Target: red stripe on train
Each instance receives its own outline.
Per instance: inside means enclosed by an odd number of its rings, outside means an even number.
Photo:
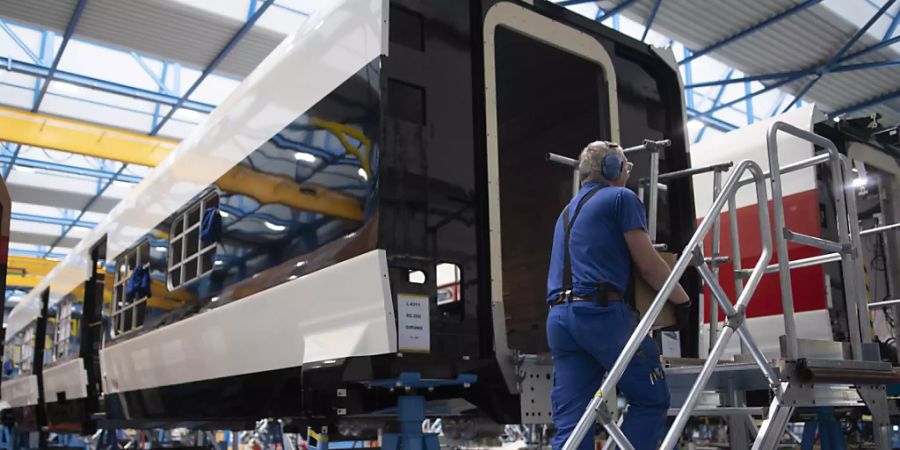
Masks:
[[[795,312],[826,309],[824,271],[821,265],[793,270],[791,276],[794,308]],[[785,220],[787,227],[794,231],[814,236],[820,236],[820,208],[816,191],[811,190],[784,197]],[[759,258],[761,242],[759,229],[758,206],[752,205],[738,209],[738,220],[742,268],[752,268]],[[748,317],[757,317],[783,314],[778,273],[764,275],[749,305],[747,313]],[[734,304],[734,282],[732,276],[732,263],[721,265],[719,280],[722,287]],[[727,212],[721,215],[721,254],[731,256],[730,222]],[[821,250],[788,242],[788,252],[791,260],[820,255]],[[709,322],[709,290],[705,288],[705,323]],[[711,233],[705,241],[705,255],[711,255]],[[769,201],[770,221],[770,230],[772,227],[772,205]],[[773,241],[773,257],[769,264],[777,262]],[[724,320],[724,316],[720,307],[719,312],[720,320]]]

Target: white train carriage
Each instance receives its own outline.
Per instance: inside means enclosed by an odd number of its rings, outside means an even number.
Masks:
[[[38,406],[51,430],[88,430],[92,425],[137,427],[206,426],[218,429],[248,427],[263,417],[287,417],[297,426],[311,421],[331,423],[394,405],[394,394],[366,388],[366,383],[415,372],[426,378],[478,377],[475,384],[427,392],[429,400],[462,399],[449,414],[485,415],[501,423],[521,423],[514,354],[546,352],[544,295],[552,225],[571,194],[571,172],[544,162],[548,149],[574,157],[586,143],[599,138],[638,144],[644,139],[672,139],[673,145],[659,161],[664,172],[689,166],[681,83],[671,52],[654,49],[549,2],[496,1],[343,0],[317,13],[289,37],[16,308],[8,323],[11,336],[56,310],[59,322],[49,361],[37,372]],[[660,207],[659,240],[672,248],[682,248],[695,226],[690,182],[674,181]],[[638,155],[635,181],[650,169]],[[426,320],[402,314],[411,303]],[[3,382],[4,392],[20,381],[12,379]]]

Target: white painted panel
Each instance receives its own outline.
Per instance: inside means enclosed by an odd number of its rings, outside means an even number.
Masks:
[[[51,285],[51,303],[75,288],[83,279],[91,247],[108,232],[107,258],[113,259],[287,125],[380,55],[387,54],[387,9],[385,0],[334,0],[311,15],[298,30],[284,40],[190,135],[121,202],[69,254],[19,305],[27,304],[47,287]],[[12,336],[36,316],[23,305],[24,312],[12,311],[8,324],[7,336]]]
[[[87,397],[87,372],[84,368],[84,363],[82,358],[77,358],[58,365],[43,369],[43,382],[45,397],[45,401],[48,403],[56,402],[58,393],[63,392],[67,400],[83,398]]]
[[[701,142],[691,146],[691,167],[700,167],[719,163],[732,162],[736,164],[748,158],[758,163],[764,171],[768,171],[767,131],[770,124],[776,121],[782,121],[804,130],[812,131],[815,109],[812,104],[801,109],[792,110],[784,114],[723,134],[708,137]],[[779,132],[778,143],[779,157],[782,166],[813,156],[813,144]],[[693,177],[696,214],[700,217],[704,216],[712,202],[713,173],[707,173]],[[810,168],[784,175],[782,191],[784,196],[815,189],[815,170]],[[738,208],[756,204],[756,196],[752,186],[748,185],[739,191],[736,198]]]
[[[100,353],[104,392],[114,393],[301,366],[306,363],[356,356],[364,356],[396,352],[397,336],[385,254],[383,250],[375,250],[231,303],[103,349]]]
[[[783,314],[767,316],[748,318],[746,322],[753,338],[761,350],[769,359],[781,357],[779,337],[785,334]],[[795,320],[797,328],[797,335],[806,339],[834,341],[828,309],[822,309],[795,313]],[[739,337],[735,334],[730,340],[723,355],[725,359],[729,358],[740,353]],[[700,336],[701,348],[701,357],[705,357],[708,351],[707,344],[709,340],[709,329],[708,324],[701,328]]]
[[[36,375],[28,375],[26,376],[21,376],[11,380],[3,381],[0,385],[0,395],[4,401],[11,407],[20,407],[38,405],[38,388]]]

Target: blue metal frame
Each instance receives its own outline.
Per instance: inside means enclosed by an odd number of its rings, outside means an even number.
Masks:
[[[274,2],[274,0],[266,0],[253,14],[245,23],[241,28],[229,41],[204,70],[191,86],[184,93],[170,110],[156,125],[149,134],[152,136],[157,134],[173,115],[187,100],[199,86],[218,66],[230,52],[265,12]]]
[[[40,250],[31,250],[11,248],[9,250],[9,254],[12,255],[36,257],[50,258],[60,260],[66,256],[63,254],[55,253],[47,254]]]
[[[92,228],[98,224],[94,222],[67,219],[63,218],[46,216],[31,214],[12,212],[11,215],[11,220],[27,221],[30,222],[66,226],[71,225],[83,228]]]
[[[621,2],[621,3],[609,10],[604,12],[602,16],[599,17],[595,20],[601,21],[609,17],[613,17],[622,12],[629,7],[634,4],[638,0],[625,0]]]
[[[682,60],[677,64],[681,65],[698,58],[748,35],[765,28],[781,20],[794,15],[805,10],[810,7],[819,3],[823,0],[807,0],[802,3],[796,5],[782,12],[760,22],[746,29],[695,52],[689,57]]]
[[[67,174],[98,178],[98,179],[103,180],[113,179],[115,172],[68,165],[55,162],[18,158],[17,150],[12,156],[4,155],[0,155],[0,163],[4,163],[10,166],[13,164],[34,169],[52,171]],[[117,177],[120,181],[131,183],[139,183],[143,178],[133,175],[122,174]],[[8,167],[7,172],[4,176],[5,179],[8,175]]]
[[[216,56],[193,83],[178,99],[165,116],[157,120],[158,115],[154,114],[153,127],[148,135],[155,136],[173,116],[175,112],[185,104],[193,93],[201,84],[218,66],[272,4],[275,0],[266,0],[257,9],[251,1],[250,7],[255,9],[252,15]],[[88,202],[73,222],[63,230],[59,237],[53,242],[47,252],[48,255],[56,246],[78,222],[92,204],[96,202],[114,181],[121,176],[123,171],[127,168],[128,164],[123,164],[118,170],[97,192]],[[165,88],[164,83],[159,86]]]
[[[70,230],[79,224],[83,216],[90,208],[102,195],[122,173],[126,168],[128,164],[123,164],[115,173],[97,192],[85,205],[74,220],[62,230],[61,234],[51,243],[44,257],[52,252],[55,248],[67,235]]]
[[[157,76],[144,60],[142,56],[133,51],[129,52],[132,57],[151,79],[151,80],[155,82],[159,88],[160,92],[174,97],[176,94],[170,91],[165,84],[164,80],[165,76],[165,71],[167,63],[163,60],[163,75]]]
[[[10,37],[20,48],[24,53],[31,58],[34,63],[38,64],[42,64],[41,58],[31,50],[19,36],[8,25],[5,20],[0,20],[0,28],[7,33]]]
[[[895,99],[900,98],[900,90],[895,90],[895,91],[852,105],[828,113],[828,116],[833,118],[841,115],[863,109],[888,101]]]
[[[654,5],[651,10],[645,25],[644,31],[641,38],[641,41],[644,42],[650,30],[658,12],[661,6],[662,0],[655,0]]]
[[[62,41],[54,59],[49,69],[47,79],[43,84],[32,108],[32,112],[37,112],[45,95],[49,85],[56,71],[60,61],[71,38],[83,12],[87,4],[87,0],[79,0],[71,16],[66,28]]]
[[[61,81],[75,85],[100,91],[172,106],[177,105],[181,97],[143,89],[63,71],[58,70],[49,78],[49,68],[43,66],[9,58],[0,58],[0,67],[8,71],[46,79]],[[184,100],[181,104],[181,108],[207,113],[211,112],[216,106],[191,100]]]
[[[897,0],[887,0],[884,4],[861,28],[857,30],[839,50],[833,55],[825,65],[816,70],[816,77],[808,82],[796,95],[792,101],[784,108],[782,112],[786,112],[796,104],[823,76],[831,71],[840,61],[844,55],[868,30],[894,3]]]
[[[900,11],[898,11],[893,18],[882,40],[887,40],[893,36],[897,28],[900,23]]]
[[[728,85],[721,85],[712,103],[711,108],[715,108],[719,103]],[[698,143],[702,138],[704,134],[707,127],[705,124],[704,127],[698,132],[696,137],[694,143]],[[735,71],[733,68],[726,73],[725,78],[727,80],[731,78]]]

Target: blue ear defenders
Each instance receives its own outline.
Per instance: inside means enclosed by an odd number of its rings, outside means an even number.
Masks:
[[[622,170],[622,162],[615,153],[612,153],[603,158],[601,162],[601,173],[606,180],[614,181],[618,179]]]

